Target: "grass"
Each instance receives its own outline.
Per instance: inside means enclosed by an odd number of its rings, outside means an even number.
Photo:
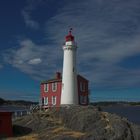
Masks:
[[[54,134],[57,135],[65,135],[77,138],[79,138],[85,135],[86,134],[78,131],[74,131],[66,128],[62,126],[62,127],[55,128],[52,132],[54,136]]]
[[[5,140],[38,140],[38,135],[36,134],[28,134],[30,135],[16,137],[12,138],[8,138]]]

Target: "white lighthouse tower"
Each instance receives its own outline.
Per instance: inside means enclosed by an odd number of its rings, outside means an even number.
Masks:
[[[77,80],[76,63],[76,53],[77,47],[76,43],[74,39],[74,35],[73,37],[71,33],[71,28],[69,32],[69,33],[65,38],[65,43],[63,47],[64,52],[63,65],[62,83],[61,102],[61,105],[68,104],[78,104],[78,97]]]

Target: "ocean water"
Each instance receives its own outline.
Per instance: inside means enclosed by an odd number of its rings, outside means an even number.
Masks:
[[[124,88],[120,89],[97,89],[99,90],[92,89],[90,92],[90,101],[92,102],[107,101],[125,101],[136,102],[140,102],[140,88]]]
[[[9,105],[4,105],[0,106],[0,111],[14,112],[13,113],[12,117],[13,119],[19,117],[26,115],[30,113],[30,110],[29,109],[24,107],[20,107]]]
[[[140,106],[128,106],[116,105],[112,105],[114,106],[109,106],[102,108],[103,110],[104,111],[117,114],[118,115],[126,118],[130,121],[136,124],[140,125]]]
[[[8,111],[13,112],[20,111],[24,111],[28,110],[28,109],[24,107],[20,107],[9,105],[4,105],[0,106],[0,111]]]

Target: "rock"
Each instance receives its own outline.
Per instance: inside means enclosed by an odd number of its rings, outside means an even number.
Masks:
[[[116,115],[105,112],[100,111],[96,108],[93,106],[65,106],[55,109],[54,107],[46,112],[38,112],[25,117],[15,121],[14,124],[23,126],[24,127],[32,129],[32,133],[37,133],[38,135],[38,139],[57,140],[140,140],[140,126],[136,126],[136,125],[131,123],[126,119]]]

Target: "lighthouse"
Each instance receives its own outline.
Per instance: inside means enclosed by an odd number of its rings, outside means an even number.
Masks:
[[[71,32],[72,30],[70,29],[68,34],[65,38],[65,43],[63,47],[64,54],[63,61],[63,68],[62,79],[62,83],[61,100],[61,105],[70,104],[74,104],[74,105],[78,104],[78,94],[77,83],[77,79],[76,62],[76,57],[77,45],[75,41],[74,37]]]
[[[60,72],[56,72],[56,73],[55,77],[47,80],[42,81],[40,86],[41,92],[40,100],[41,106],[45,109],[52,107],[60,107],[60,105],[82,105],[84,106],[89,104],[89,81],[84,77],[81,74],[77,73],[76,66],[76,57],[77,45],[75,41],[74,37],[72,34],[72,30],[70,29],[68,34],[65,38],[65,42],[63,46],[64,55],[63,60],[63,70],[62,75]]]

